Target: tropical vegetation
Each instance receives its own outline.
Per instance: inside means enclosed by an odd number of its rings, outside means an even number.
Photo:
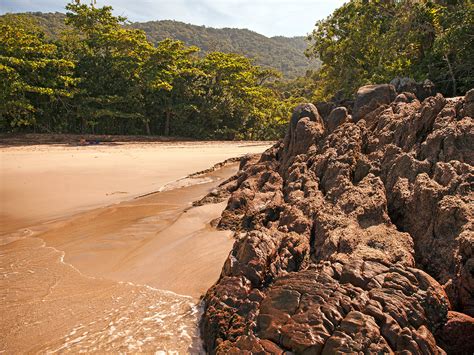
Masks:
[[[265,86],[266,82],[281,76],[277,71],[255,65],[252,60],[238,54],[215,52],[199,55],[199,48],[185,45],[182,41],[167,39],[152,45],[143,31],[126,26],[125,18],[114,16],[111,7],[98,8],[74,2],[67,5],[66,28],[57,39],[50,39],[27,17],[16,15],[3,16],[0,21],[0,71],[1,87],[0,126],[2,131],[63,132],[105,134],[147,134],[192,137],[204,139],[269,139],[280,136],[294,101],[280,100],[277,92]]]
[[[339,92],[348,97],[359,87],[366,84],[390,82],[394,77],[410,77],[420,81],[429,79],[435,83],[437,89],[447,95],[458,95],[463,94],[474,86],[474,3],[470,0],[448,0],[426,1],[406,0],[402,1],[388,0],[352,0],[342,6],[326,19],[318,22],[309,39],[311,43],[308,54],[321,60],[322,66],[314,78],[317,88],[314,96],[320,99],[327,99]]]
[[[394,77],[409,77],[420,81],[431,79],[439,92],[449,96],[463,94],[474,86],[474,6],[471,0],[403,0],[350,0],[327,18],[318,22],[308,39],[310,44],[306,54],[322,63],[320,68],[306,69],[304,74],[289,80],[272,64],[260,66],[255,59],[236,53],[234,49],[211,44],[214,33],[208,28],[205,36],[198,35],[193,25],[170,38],[176,22],[164,21],[159,32],[153,22],[133,26],[122,17],[113,15],[111,6],[98,8],[75,1],[67,5],[63,24],[48,25],[49,16],[9,14],[0,17],[0,132],[33,132],[116,134],[140,134],[191,137],[202,139],[274,139],[281,136],[294,106],[302,102],[350,98],[361,85],[391,82]],[[189,44],[189,38],[194,36],[204,49]],[[253,52],[260,51],[258,44]],[[56,22],[63,15],[54,17]],[[176,40],[179,35],[184,41]]]
[[[126,27],[143,30],[151,43],[155,45],[168,38],[181,41],[187,46],[195,46],[200,48],[200,56],[215,51],[240,54],[254,60],[257,65],[279,70],[286,79],[291,79],[304,75],[308,69],[317,69],[319,65],[319,60],[309,59],[304,55],[308,42],[304,36],[292,37],[277,36],[273,37],[267,37],[247,29],[229,28],[215,28],[184,23],[179,21],[167,20],[155,21],[126,23]],[[58,12],[52,13],[30,12],[15,15],[21,18],[27,18],[35,22],[45,33],[46,38],[57,39],[61,37],[62,33],[71,28],[65,22],[66,15]]]

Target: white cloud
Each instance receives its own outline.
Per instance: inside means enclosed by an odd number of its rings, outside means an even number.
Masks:
[[[316,21],[329,15],[334,9],[343,4],[345,0],[228,0],[97,0],[97,6],[108,5],[113,6],[115,14],[126,16],[132,21],[146,21],[164,19],[171,19],[199,25],[205,25],[211,27],[228,27],[247,28],[268,36],[281,35],[289,36],[304,35],[312,30]],[[45,12],[56,11],[64,12],[65,0],[0,0],[0,13],[11,12],[41,11]],[[86,4],[89,0],[83,0]]]

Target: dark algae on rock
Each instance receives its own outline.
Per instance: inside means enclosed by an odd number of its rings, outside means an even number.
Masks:
[[[474,186],[474,89],[464,97],[446,98],[439,94],[420,101],[412,92],[398,93],[392,85],[362,87],[358,92],[352,108],[337,107],[323,117],[313,104],[300,105],[294,112],[285,138],[258,157],[248,157],[241,161],[240,172],[206,197],[211,201],[228,198],[228,204],[218,223],[219,227],[235,230],[236,242],[224,266],[219,281],[205,294],[205,308],[201,326],[206,348],[211,353],[283,354],[286,350],[298,354],[368,353],[472,354],[474,350],[474,236],[473,230]]]

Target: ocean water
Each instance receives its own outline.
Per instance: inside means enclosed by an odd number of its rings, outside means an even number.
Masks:
[[[0,353],[106,352],[130,352],[174,354],[196,354],[203,353],[198,327],[200,308],[193,298],[146,286],[85,276],[71,265],[64,262],[64,253],[53,248],[47,247],[41,239],[29,236],[29,230],[2,238],[0,245]]]

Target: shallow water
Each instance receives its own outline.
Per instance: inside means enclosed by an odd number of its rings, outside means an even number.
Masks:
[[[232,243],[227,233],[214,231],[208,225],[211,219],[219,215],[226,203],[189,209],[190,203],[205,194],[225,178],[235,172],[236,165],[191,181],[177,182],[174,189],[169,185],[160,193],[29,228],[0,236],[0,352],[15,353],[74,352],[129,352],[194,354],[203,352],[198,329],[200,310],[197,295],[215,282]],[[151,287],[150,285],[187,292],[193,297]]]
[[[88,277],[82,274],[76,269],[63,261],[64,253],[50,247],[46,247],[39,238],[22,237],[3,246],[0,253],[0,311],[2,315],[0,323],[1,340],[0,351],[14,352],[47,352],[66,351],[70,352],[117,351],[199,353],[201,350],[197,327],[199,308],[191,297],[182,296],[174,293],[128,283]]]

